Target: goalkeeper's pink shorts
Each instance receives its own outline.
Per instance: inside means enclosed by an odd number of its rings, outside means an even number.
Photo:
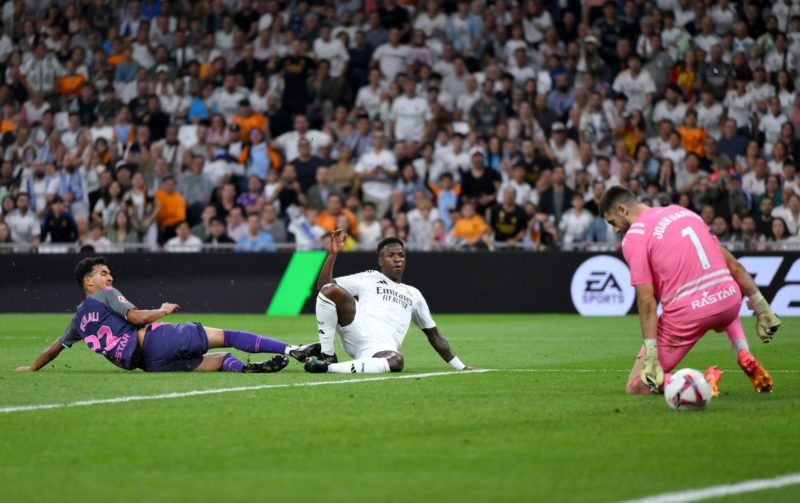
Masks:
[[[709,331],[725,332],[729,339],[746,339],[739,318],[740,303],[736,302],[719,313],[705,318],[694,320],[681,319],[673,315],[663,315],[659,317],[657,329],[657,343],[659,361],[665,373],[673,370],[694,345]],[[644,346],[637,356],[637,360],[644,357]]]

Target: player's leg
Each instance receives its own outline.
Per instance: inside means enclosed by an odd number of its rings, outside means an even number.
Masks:
[[[196,372],[214,372],[222,370],[223,364],[226,354],[224,353],[210,353],[203,356],[202,362],[193,370]]]
[[[208,327],[204,327],[208,337],[209,348],[233,348],[250,353],[268,353],[287,354],[296,347],[281,341],[253,333],[243,331],[219,329]]]
[[[760,364],[750,351],[742,325],[738,315],[738,304],[736,307],[736,314],[733,319],[724,329],[724,331],[729,339],[738,363],[740,367],[749,378],[754,388],[758,392],[771,392],[773,387],[773,382],[771,376]]]
[[[373,356],[360,358],[351,361],[336,363],[328,363],[325,371],[335,373],[374,373],[401,372],[404,366],[404,361],[402,355],[395,351],[387,350],[376,352]]]
[[[345,327],[351,324],[355,318],[356,312],[356,302],[352,295],[343,288],[333,282],[323,286],[317,297],[316,306],[316,315],[322,355],[334,355],[334,341],[337,325]]]

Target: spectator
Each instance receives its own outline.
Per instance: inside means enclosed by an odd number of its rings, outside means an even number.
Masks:
[[[524,238],[527,226],[527,218],[524,211],[516,202],[517,197],[516,190],[512,187],[508,187],[502,193],[502,202],[491,208],[490,217],[490,224],[494,233],[494,243],[503,245],[507,248],[514,248],[520,246]]]
[[[321,166],[316,170],[316,183],[310,187],[307,194],[309,205],[319,211],[323,210],[330,194],[338,194],[343,201],[345,197],[344,192],[335,184],[330,181],[330,171],[327,167]]]
[[[319,226],[326,232],[331,232],[338,228],[337,225],[340,216],[344,216],[347,220],[351,235],[358,236],[357,218],[350,210],[344,207],[344,200],[340,195],[333,193],[328,196],[325,210],[321,212],[315,222],[315,225]]]
[[[44,242],[61,243],[74,243],[77,239],[77,227],[74,218],[66,209],[63,201],[60,196],[55,196],[52,200],[49,211],[43,219],[41,235]]]
[[[213,216],[210,220],[208,236],[202,241],[206,244],[209,244],[215,247],[222,245],[232,245],[236,243],[227,235],[225,223],[223,219],[217,216]]]
[[[355,169],[357,183],[363,192],[364,200],[375,204],[379,214],[385,213],[393,182],[398,176],[397,161],[393,153],[384,147],[384,136],[382,131],[375,130],[373,134],[372,143],[372,150],[364,154],[359,160]]]
[[[128,245],[140,243],[139,233],[132,226],[128,213],[124,211],[118,212],[113,226],[108,230],[107,237],[110,245]],[[117,247],[111,247],[115,250],[120,249]],[[96,246],[94,251],[99,252]],[[125,251],[126,247],[120,250]]]
[[[40,243],[42,231],[38,219],[34,213],[30,208],[28,193],[21,193],[16,198],[15,209],[5,216],[5,222],[10,229],[11,241],[25,246],[20,250],[26,250],[28,246],[35,247]]]
[[[559,223],[559,231],[561,232],[563,245],[565,249],[572,249],[579,246],[587,240],[589,230],[593,222],[594,217],[584,208],[584,199],[582,193],[575,193],[571,199],[571,208],[564,213]]]
[[[490,169],[486,169],[484,165],[484,155],[483,151],[479,149],[475,149],[472,154],[471,159],[471,167],[469,171],[465,171],[462,175],[461,196],[462,201],[467,201],[471,203],[479,214],[483,214],[490,206],[494,204],[501,182],[501,176],[497,171]]]
[[[180,173],[177,186],[180,194],[186,206],[186,220],[191,224],[198,222],[204,206],[210,199],[214,186],[208,176],[203,173],[204,164],[204,159],[198,155],[192,158],[190,170]]]
[[[574,191],[566,186],[564,170],[563,166],[557,166],[553,169],[552,182],[552,186],[541,193],[537,214],[544,216],[543,220],[552,219],[553,222],[559,223],[564,212],[567,211],[567,203],[572,200]]]
[[[261,211],[261,217],[260,224],[263,231],[271,235],[274,242],[279,244],[288,242],[286,224],[279,218],[275,207],[271,205],[266,205]]]
[[[369,251],[374,250],[381,237],[381,227],[380,223],[376,218],[377,214],[375,204],[368,202],[363,205],[360,218],[358,222],[359,240],[359,249]]]
[[[787,230],[788,234],[795,236],[800,228],[800,197],[791,187],[784,190],[783,200],[784,204],[775,208],[772,212],[772,216],[782,221]]]
[[[457,247],[471,249],[487,249],[491,242],[491,229],[486,223],[482,217],[475,212],[475,205],[468,201],[463,203],[460,217],[455,221],[452,233],[452,237]]]
[[[189,225],[186,221],[182,221],[175,225],[175,236],[166,241],[163,251],[175,253],[185,253],[198,252],[202,250],[202,241],[198,238],[190,233],[190,229]]]
[[[159,235],[158,242],[163,243],[175,236],[177,225],[186,221],[186,206],[184,198],[176,190],[176,182],[174,177],[169,176],[164,179],[162,187],[155,194],[155,199],[158,205],[158,212],[156,216],[156,220]]]
[[[241,252],[250,252],[275,251],[276,247],[275,242],[271,234],[264,231],[261,227],[260,218],[258,214],[249,214],[246,221],[247,232],[237,240],[235,250]]]
[[[88,238],[81,241],[81,247],[91,247],[95,253],[107,253],[113,251],[112,243],[104,234],[104,228],[102,222],[94,221],[90,226],[90,234]]]

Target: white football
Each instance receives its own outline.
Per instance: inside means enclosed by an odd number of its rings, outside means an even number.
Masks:
[[[682,369],[672,375],[671,379],[664,389],[664,396],[667,403],[673,410],[681,411],[690,410],[700,410],[704,408],[711,399],[712,395],[711,387],[701,372],[693,369]]]

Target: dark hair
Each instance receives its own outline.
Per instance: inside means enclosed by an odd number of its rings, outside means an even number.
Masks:
[[[614,186],[606,190],[601,199],[598,211],[600,215],[604,215],[613,211],[616,205],[621,203],[625,204],[629,204],[637,201],[636,196],[628,189],[622,186]]]
[[[87,276],[91,274],[95,266],[100,265],[107,265],[107,262],[105,258],[101,256],[95,257],[87,257],[79,261],[74,270],[74,277],[80,287],[83,288],[83,279]]]
[[[389,237],[380,241],[377,246],[377,250],[379,254],[387,245],[395,243],[400,244],[405,249],[405,243],[400,239],[396,237]]]

